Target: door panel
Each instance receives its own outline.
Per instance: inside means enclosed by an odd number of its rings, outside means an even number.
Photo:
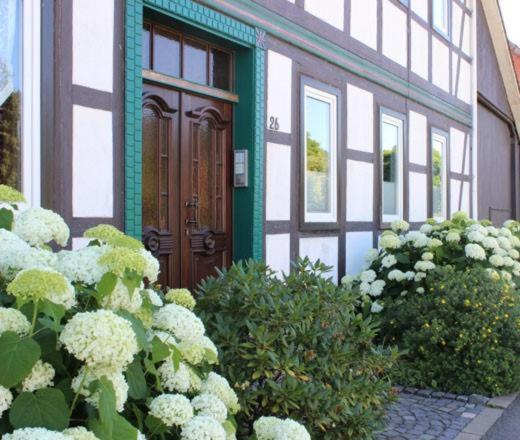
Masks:
[[[228,266],[231,261],[232,178],[231,173],[231,124],[232,108],[230,104],[207,98],[195,96],[162,87],[145,84],[143,96],[143,240],[147,248],[159,258],[161,265],[160,283],[167,286],[193,288],[204,278],[214,273],[214,269]]]

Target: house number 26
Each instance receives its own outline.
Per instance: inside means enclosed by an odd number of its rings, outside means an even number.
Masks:
[[[278,120],[278,118],[276,117],[271,116],[269,122],[269,129],[278,131],[280,127]]]

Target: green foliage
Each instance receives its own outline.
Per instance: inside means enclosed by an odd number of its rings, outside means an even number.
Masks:
[[[460,270],[447,266],[433,271],[425,280],[425,293],[401,297],[387,298],[382,316],[384,320],[382,333],[406,352],[397,369],[395,377],[400,384],[425,387],[466,394],[477,393],[489,395],[497,395],[518,390],[520,386],[520,308],[518,292],[514,291],[510,284],[502,280],[490,278],[485,270],[478,268]]]
[[[0,337],[0,385],[7,388],[12,387],[20,383],[29,373],[39,358],[41,353],[39,345],[31,338],[20,338],[16,333],[10,332],[4,332]]]
[[[396,359],[396,352],[376,346],[373,342],[379,327],[371,317],[367,318],[358,313],[359,296],[321,276],[328,270],[322,263],[311,264],[307,259],[296,263],[291,274],[280,281],[264,263],[250,261],[234,265],[217,278],[210,278],[201,285],[198,303],[210,337],[222,348],[221,371],[237,389],[244,412],[237,417],[243,435],[250,435],[252,422],[262,415],[294,418],[305,424],[314,439],[369,439],[382,420],[384,410],[391,397],[390,384],[386,372]]]

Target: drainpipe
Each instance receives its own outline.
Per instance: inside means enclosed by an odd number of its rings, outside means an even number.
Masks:
[[[472,92],[473,96],[472,105],[472,145],[471,152],[472,188],[471,194],[472,200],[472,211],[471,215],[474,219],[478,219],[478,134],[478,97],[477,72],[478,68],[477,33],[477,8],[476,1],[473,1],[472,23],[471,34],[471,40],[473,60],[472,65]]]

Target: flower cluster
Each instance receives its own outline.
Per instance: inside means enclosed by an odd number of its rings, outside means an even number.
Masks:
[[[165,298],[168,302],[182,306],[192,311],[196,305],[196,302],[189,290],[185,289],[170,289],[165,296]]]
[[[27,377],[23,380],[22,385],[22,390],[25,391],[32,392],[42,388],[45,388],[53,385],[53,381],[55,374],[55,369],[51,364],[38,360]]]
[[[16,333],[20,336],[24,336],[28,334],[30,330],[31,325],[27,318],[19,311],[17,309],[0,307],[0,335],[6,331],[10,331]]]
[[[304,426],[291,419],[287,419],[283,420],[275,417],[262,417],[254,423],[254,429],[258,440],[310,440],[311,438]]]
[[[52,211],[39,207],[31,208],[21,211],[16,215],[14,225],[13,232],[28,243],[35,246],[41,246],[54,240],[58,244],[62,246],[66,245],[68,241],[70,233],[69,229],[62,217]]]

